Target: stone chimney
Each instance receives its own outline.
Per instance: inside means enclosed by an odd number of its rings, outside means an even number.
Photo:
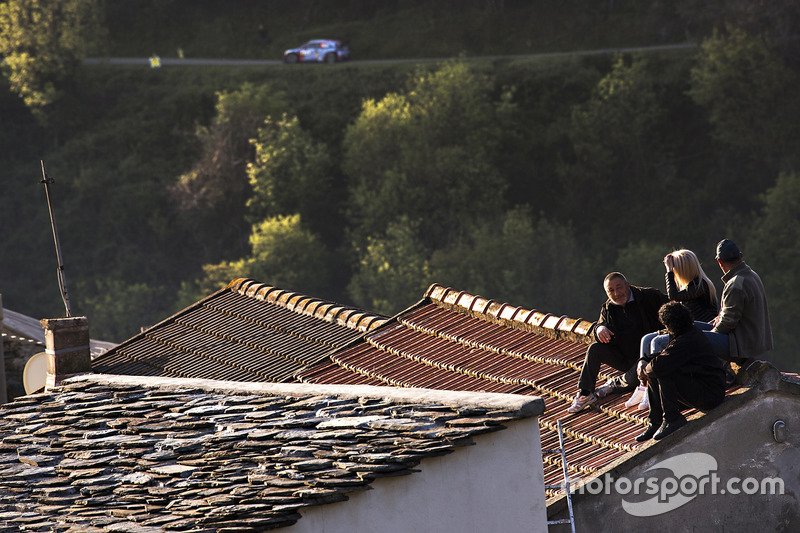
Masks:
[[[91,372],[91,363],[88,319],[84,317],[70,317],[55,319],[42,319],[40,322],[45,331],[46,351],[48,357],[45,390],[52,388],[67,378]]]

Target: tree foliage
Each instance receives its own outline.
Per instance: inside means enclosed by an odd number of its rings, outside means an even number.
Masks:
[[[98,45],[103,35],[101,0],[8,0],[0,5],[0,55],[4,58],[2,63],[7,71],[11,87],[31,109],[39,109],[55,101],[59,95],[59,83],[73,75],[79,63],[92,48]]]
[[[434,72],[417,71],[406,91],[387,95],[379,101],[366,100],[359,116],[345,133],[343,169],[351,181],[350,212],[351,226],[357,247],[363,246],[368,236],[381,233],[390,225],[403,219],[415,224],[417,231],[416,238],[430,251],[458,241],[474,220],[495,213],[502,208],[506,183],[493,164],[502,124],[498,119],[497,109],[491,98],[489,81],[458,62],[451,62]]]
[[[800,172],[780,173],[775,185],[762,195],[763,206],[746,241],[745,260],[760,274],[766,290],[775,344],[775,359],[781,367],[798,367],[795,330],[800,302],[800,295],[797,290],[797,265],[800,260],[800,179]]]
[[[563,188],[562,212],[574,221],[578,230],[609,235],[624,234],[629,230],[627,219],[646,220],[650,208],[646,199],[663,197],[674,175],[674,170],[669,163],[672,153],[672,144],[659,126],[665,115],[654,78],[648,73],[646,60],[638,57],[629,62],[619,55],[609,73],[599,81],[588,100],[573,107],[568,133],[574,158],[565,160],[559,171],[559,178]],[[591,217],[585,217],[587,206],[591,206]]]
[[[522,206],[509,210],[500,221],[487,221],[474,229],[468,243],[435,253],[430,265],[437,282],[471,291],[498,300],[539,309],[547,312],[568,314],[574,316],[595,312],[591,304],[594,300],[584,284],[590,276],[590,264],[572,228],[541,216],[535,218],[527,207]]]
[[[433,280],[430,271],[428,254],[417,237],[418,225],[402,217],[396,222],[391,222],[384,237],[367,237],[366,249],[351,280],[348,290],[355,303],[364,308],[388,315],[393,315],[411,304],[420,297]]]
[[[745,151],[754,156],[772,161],[796,150],[800,132],[797,117],[800,112],[800,99],[797,88],[800,78],[762,38],[753,36],[740,29],[730,28],[727,34],[717,31],[703,43],[696,66],[692,69],[690,94],[697,103],[706,109],[717,141],[735,149]]]
[[[226,286],[233,279],[242,277],[253,278],[268,284],[313,295],[319,295],[325,292],[328,284],[329,271],[326,267],[329,257],[328,252],[315,235],[302,227],[300,214],[272,217],[253,225],[249,240],[252,252],[241,259],[203,266],[203,276],[192,284],[183,284],[180,297],[182,302],[190,302]]]
[[[253,149],[250,141],[257,133],[259,127],[269,116],[280,116],[286,105],[282,94],[271,89],[270,85],[246,82],[238,90],[218,92],[215,114],[210,125],[198,127],[196,135],[202,146],[201,157],[192,170],[180,177],[173,190],[183,209],[202,209],[232,203],[242,205],[250,195],[246,167],[253,159]]]
[[[304,221],[318,220],[324,224],[327,218],[320,214],[328,212],[331,193],[332,162],[325,145],[314,141],[309,134],[302,129],[297,118],[285,114],[279,119],[267,118],[252,141],[255,147],[255,160],[247,166],[247,173],[253,193],[247,201],[249,219],[254,222],[279,215],[298,213]]]

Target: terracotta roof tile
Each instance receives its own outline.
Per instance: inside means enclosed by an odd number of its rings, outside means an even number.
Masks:
[[[496,302],[434,284],[429,288],[424,299],[357,342],[330,354],[330,359],[300,373],[297,378],[308,383],[365,383],[412,387],[474,391],[487,391],[540,396],[546,400],[547,410],[539,419],[544,449],[557,447],[557,421],[561,419],[566,438],[568,467],[576,478],[588,476],[639,447],[634,438],[646,425],[646,412],[623,406],[629,395],[613,395],[600,401],[591,409],[573,415],[566,412],[576,392],[579,374],[587,346],[593,340],[590,334],[593,324],[584,320],[552,315]],[[560,457],[545,456],[545,484],[558,484],[562,477]],[[607,380],[616,372],[603,366],[599,380]]]
[[[343,346],[360,335],[385,323],[388,318],[273,287],[247,279],[235,279],[226,288],[206,298],[95,359],[92,364],[96,373],[203,378],[239,381],[278,382],[292,381],[294,374],[322,360],[333,349]]]

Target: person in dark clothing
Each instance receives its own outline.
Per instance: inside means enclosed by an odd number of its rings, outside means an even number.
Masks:
[[[577,413],[598,400],[612,393],[619,393],[634,389],[638,383],[636,368],[642,335],[659,329],[658,310],[667,300],[666,296],[656,289],[632,286],[620,272],[611,272],[604,280],[604,287],[609,299],[602,306],[599,318],[594,328],[593,333],[597,341],[589,346],[586,353],[578,384],[579,390],[573,402],[567,410],[571,413]],[[623,373],[595,390],[597,378],[602,363]]]
[[[262,50],[271,43],[271,38],[268,31],[263,24],[259,24],[258,33],[260,41],[261,48]]]
[[[649,359],[642,358],[637,365],[638,377],[647,383],[647,391],[650,408],[648,428],[635,439],[640,443],[652,439],[659,440],[686,425],[687,420],[681,413],[681,405],[709,411],[721,404],[725,395],[725,375],[722,364],[706,335],[695,325],[688,307],[679,302],[669,302],[659,309],[659,318],[669,333],[670,339],[666,349]]]
[[[678,301],[684,303],[701,329],[709,331],[712,327],[711,323],[717,315],[719,305],[715,287],[703,270],[699,260],[693,252],[687,249],[681,249],[668,254],[663,261],[666,269],[665,280],[667,296],[670,301]],[[668,336],[657,333],[651,333],[642,337],[641,348],[641,357],[649,358],[651,354],[660,352],[667,346]]]

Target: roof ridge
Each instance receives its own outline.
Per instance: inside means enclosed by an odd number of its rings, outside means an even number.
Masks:
[[[563,315],[559,316],[502,303],[463,291],[459,291],[433,282],[424,295],[437,305],[458,312],[470,315],[483,320],[499,323],[513,328],[538,333],[544,336],[560,339],[567,339],[577,342],[590,344],[593,340],[590,334],[594,324],[581,318],[575,319]]]
[[[380,326],[389,320],[387,317],[352,307],[341,305],[335,302],[314,298],[304,294],[278,288],[262,283],[250,278],[235,278],[228,284],[227,289],[245,296],[259,300],[268,302],[299,314],[310,316],[332,323],[337,323],[347,328],[365,332]]]

